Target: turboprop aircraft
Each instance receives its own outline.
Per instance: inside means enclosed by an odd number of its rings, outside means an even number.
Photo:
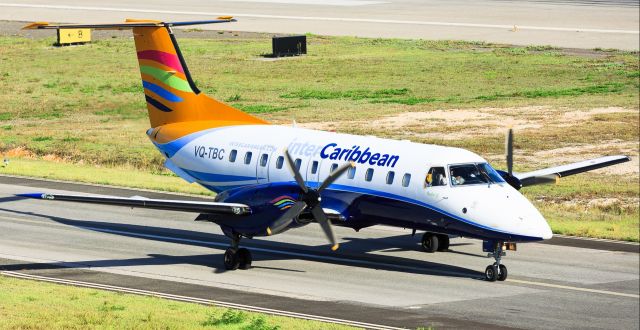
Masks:
[[[19,196],[52,200],[117,205],[198,213],[196,220],[217,223],[231,242],[224,255],[224,266],[230,270],[251,268],[252,258],[249,250],[240,247],[240,239],[273,235],[314,222],[318,223],[335,251],[339,246],[331,225],[348,227],[357,230],[379,224],[424,231],[423,246],[429,252],[447,250],[450,237],[462,236],[484,240],[483,247],[496,261],[485,269],[485,278],[490,281],[507,279],[507,268],[500,262],[505,250],[515,249],[515,242],[532,242],[552,238],[552,232],[543,216],[518,190],[529,185],[552,182],[561,177],[627,161],[628,156],[612,156],[521,174],[513,173],[512,132],[507,137],[507,171],[497,171],[482,157],[464,149],[274,125],[211,98],[200,92],[192,79],[173,32],[172,27],[236,21],[230,17],[221,17],[215,20],[188,22],[164,22],[148,20],[128,20],[121,24],[101,24],[59,26],[38,22],[24,27],[31,29],[83,28],[104,29],[132,29],[150,122],[146,135],[166,159],[164,166],[189,183],[195,182],[218,194],[213,202],[204,202],[37,193]]]

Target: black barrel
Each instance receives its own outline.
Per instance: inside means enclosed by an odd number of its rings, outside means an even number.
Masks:
[[[299,36],[294,36],[272,37],[272,47],[273,51],[272,53],[274,57],[293,56],[299,55],[307,53],[306,44],[306,35],[297,35]]]

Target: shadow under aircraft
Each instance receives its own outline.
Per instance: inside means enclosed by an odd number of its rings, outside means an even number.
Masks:
[[[416,250],[416,245],[408,241],[405,234],[387,237],[362,239],[345,238],[340,254],[328,253],[321,245],[316,247],[292,243],[261,240],[245,240],[243,245],[250,247],[256,252],[254,261],[297,259],[346,266],[440,276],[482,279],[482,273],[467,268],[397,256],[372,254],[370,252],[387,249]],[[218,249],[224,253],[226,237],[224,235],[179,229],[98,221],[77,220],[34,212],[22,211],[0,208],[0,211],[48,219],[58,223],[82,229],[115,235],[163,242],[167,242]],[[22,270],[29,269],[105,267],[157,265],[188,264],[199,265],[214,268],[215,273],[227,272],[220,258],[211,257],[217,253],[212,254],[175,256],[159,254],[149,254],[145,257],[120,259],[87,260],[81,261],[52,263],[44,265],[37,263],[26,263],[0,266],[3,270]],[[251,266],[257,269],[271,269],[296,272],[305,272],[297,269],[288,269],[259,266]],[[479,255],[471,255],[477,257],[486,257]]]

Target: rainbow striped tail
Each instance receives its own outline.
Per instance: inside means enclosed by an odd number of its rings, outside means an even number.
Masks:
[[[186,122],[206,122],[215,121],[219,123],[236,124],[268,124],[266,122],[220,102],[201,93],[195,84],[190,74],[171,27],[201,24],[223,23],[236,21],[230,17],[220,17],[216,20],[183,22],[164,22],[152,20],[141,20],[127,19],[125,23],[113,24],[65,25],[61,26],[53,25],[43,22],[38,22],[27,25],[24,29],[90,28],[97,29],[132,29],[137,53],[151,127],[154,128],[170,124]],[[203,125],[187,125],[195,128]]]

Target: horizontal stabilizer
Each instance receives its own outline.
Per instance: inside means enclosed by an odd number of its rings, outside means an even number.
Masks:
[[[57,25],[52,25],[47,22],[37,22],[31,23],[23,27],[22,29],[54,29],[67,28],[71,29],[76,28],[86,28],[108,30],[120,30],[141,27],[163,27],[183,26],[220,23],[234,22],[237,21],[230,16],[223,16],[213,20],[188,21],[178,22],[165,22],[154,20],[149,20],[127,19],[125,23],[103,24],[79,24]]]
[[[207,202],[174,200],[156,199],[142,198],[138,196],[131,198],[104,196],[90,196],[66,195],[39,193],[31,193],[29,194],[19,194],[15,196],[30,198],[51,200],[75,202],[121,206],[177,211],[216,214],[239,215],[248,215],[252,213],[251,208],[245,204],[229,203]]]

